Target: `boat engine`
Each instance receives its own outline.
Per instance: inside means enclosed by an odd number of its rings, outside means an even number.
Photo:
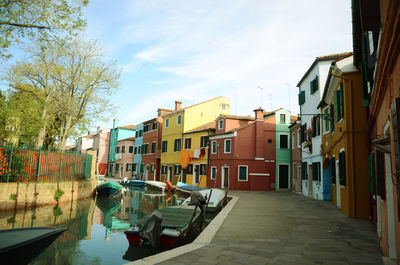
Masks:
[[[140,224],[138,228],[140,236],[142,240],[142,244],[144,245],[146,244],[150,245],[154,248],[159,248],[161,230],[162,214],[157,211],[155,211],[149,216],[147,218],[144,222]]]

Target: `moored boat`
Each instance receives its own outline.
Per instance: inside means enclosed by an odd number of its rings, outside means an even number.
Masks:
[[[0,259],[3,264],[27,264],[47,248],[62,233],[67,229],[63,227],[56,228],[52,227],[35,227],[33,228],[23,228],[0,230]]]
[[[111,180],[107,180],[97,185],[96,190],[98,195],[101,196],[111,196],[116,195],[121,192],[122,188],[122,187],[118,182]]]
[[[158,181],[145,181],[147,187],[148,186],[150,188],[161,190],[165,190],[166,186],[166,183]]]
[[[123,180],[119,183],[122,185],[131,186],[141,187],[145,186],[146,182],[142,180]]]
[[[177,184],[177,188],[181,190],[182,191],[188,192],[195,191],[200,191],[206,189],[206,188],[196,186],[187,184],[182,182],[178,182]]]
[[[206,212],[214,212],[219,211],[222,207],[223,201],[225,197],[225,191],[221,189],[217,189],[216,188],[212,189],[206,189],[197,191],[201,193],[204,198],[207,198],[208,204],[206,208]],[[184,205],[190,205],[190,197],[189,197],[181,204]]]
[[[193,206],[175,206],[158,209],[149,217],[155,219],[159,218],[161,222],[160,228],[153,224],[142,229],[145,225],[144,222],[150,218],[146,218],[142,222],[135,225],[128,230],[124,232],[130,244],[135,245],[141,245],[149,240],[151,245],[157,245],[166,248],[170,248],[178,245],[188,240],[201,230],[201,226],[202,218],[200,218],[201,214],[201,210],[197,207]],[[160,233],[155,235],[148,239],[146,233],[150,233],[142,230],[148,229],[150,227],[156,231],[160,230]],[[160,240],[157,242],[150,242],[153,240]]]

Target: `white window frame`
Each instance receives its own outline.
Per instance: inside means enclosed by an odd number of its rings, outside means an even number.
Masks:
[[[300,148],[301,146],[301,128],[297,129],[297,147]]]
[[[291,147],[293,151],[295,148],[295,144],[296,136],[294,131],[292,134],[292,140]]]
[[[217,141],[211,141],[211,154],[216,154],[217,152]],[[213,145],[215,144],[215,153],[214,150]]]
[[[230,153],[231,153],[232,149],[232,143],[231,139],[225,139],[224,142],[224,152],[225,154]],[[226,150],[226,144],[228,140],[230,143],[230,149],[228,153]]]
[[[210,178],[211,180],[215,180],[217,175],[217,167],[215,166],[211,166],[211,172],[210,176],[211,174]],[[215,175],[213,178],[213,169],[215,169]]]
[[[248,176],[249,174],[248,169],[248,165],[238,165],[238,173],[237,177],[238,181],[244,182],[248,182]],[[240,177],[240,167],[246,167],[246,180],[241,180]]]
[[[178,115],[177,118],[177,125],[181,125],[182,123],[182,115]]]
[[[169,126],[169,121],[168,117],[165,121],[165,128],[168,128]]]
[[[288,149],[290,148],[289,145],[290,147],[289,142],[289,135],[285,133],[281,133],[280,135],[279,133],[279,148],[282,149]],[[287,137],[287,146],[286,148],[282,147],[281,146],[281,137],[282,135],[286,135]]]
[[[286,114],[282,113],[279,115],[279,123],[282,124],[286,124]],[[282,123],[282,116],[283,115],[284,120]]]
[[[221,118],[218,122],[218,129],[221,130],[223,129],[224,125],[224,120],[222,119]]]

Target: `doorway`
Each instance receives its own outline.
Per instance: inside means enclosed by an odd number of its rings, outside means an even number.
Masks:
[[[229,167],[227,166],[223,166],[222,168],[221,183],[221,187],[222,189],[230,187],[229,186]]]
[[[167,180],[170,181],[171,181],[172,176],[173,172],[173,167],[171,166],[168,167],[167,176]]]
[[[279,180],[279,189],[288,189],[289,187],[289,165],[285,164],[279,164],[279,174],[278,172]]]
[[[192,183],[193,181],[193,185],[195,185],[199,183],[199,182],[200,166],[201,165],[196,164],[198,165],[194,165],[194,169],[193,178]]]

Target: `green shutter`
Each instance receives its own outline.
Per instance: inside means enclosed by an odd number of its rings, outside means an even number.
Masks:
[[[299,105],[303,105],[305,102],[305,91],[301,91],[298,95],[298,97]]]
[[[369,181],[369,192],[371,195],[375,195],[375,157],[374,152],[371,152],[369,155],[369,165],[368,169]]]
[[[330,131],[333,132],[334,130],[335,115],[334,114],[334,106],[332,103],[330,106],[329,118],[330,116]]]
[[[340,112],[340,119],[343,119],[344,117],[344,106],[343,89],[343,83],[340,83],[339,94],[340,111],[339,114]]]
[[[339,92],[337,89],[334,93],[334,108],[335,120],[337,123],[340,119],[339,114],[340,107],[339,106]]]

